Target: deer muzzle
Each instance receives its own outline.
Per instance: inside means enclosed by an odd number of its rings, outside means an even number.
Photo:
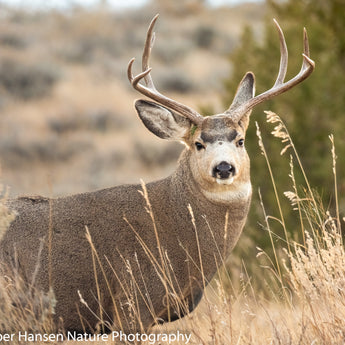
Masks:
[[[225,161],[222,161],[222,162],[218,164],[214,167],[212,172],[212,176],[217,179],[226,180],[233,177],[236,173],[236,170],[234,165]]]

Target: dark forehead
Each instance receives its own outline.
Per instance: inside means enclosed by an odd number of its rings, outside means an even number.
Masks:
[[[221,140],[222,141],[227,141],[231,142],[238,136],[239,132],[238,133],[239,127],[228,117],[211,117],[204,120],[202,125],[200,137],[204,142],[208,142],[210,143]]]

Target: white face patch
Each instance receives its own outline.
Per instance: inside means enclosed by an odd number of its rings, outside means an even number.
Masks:
[[[230,177],[226,179],[221,179],[217,178],[216,180],[217,184],[224,185],[231,185],[233,183],[234,179],[234,177]]]
[[[236,146],[235,142],[229,142],[219,141],[214,143],[207,145],[207,147],[204,158],[205,163],[208,167],[208,172],[211,177],[213,174],[213,170],[216,166],[222,162],[226,162],[233,166],[235,170],[234,176],[230,175],[229,178],[225,179],[216,178],[215,182],[219,184],[231,184],[236,176],[240,168],[241,160],[239,155],[243,152]]]
[[[249,172],[250,166],[249,158],[244,146],[244,132],[242,127],[236,123],[232,123],[228,117],[221,115],[205,119],[204,126],[196,131],[190,148],[191,152],[190,165],[195,180],[199,185],[206,198],[213,202],[224,203],[229,203],[233,201],[248,201],[251,195],[251,188]]]
[[[245,182],[241,183],[235,183],[237,184],[232,186],[235,188],[226,189],[218,191],[212,191],[201,190],[207,199],[213,202],[220,203],[227,203],[244,201],[248,200],[251,196],[252,192],[252,187],[250,182]]]

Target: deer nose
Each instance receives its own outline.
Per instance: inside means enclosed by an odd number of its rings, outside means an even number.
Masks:
[[[213,177],[222,179],[226,179],[229,178],[230,175],[235,175],[236,169],[235,171],[235,167],[231,164],[230,164],[227,162],[223,161],[217,165],[213,168]]]

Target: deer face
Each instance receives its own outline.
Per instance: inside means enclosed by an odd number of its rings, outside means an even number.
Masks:
[[[239,121],[234,121],[230,115],[226,113],[203,118],[203,121],[197,126],[188,119],[162,106],[152,102],[142,100],[138,100],[135,105],[140,118],[148,129],[160,138],[181,141],[187,146],[189,152],[188,157],[188,164],[193,176],[195,182],[199,185],[199,189],[210,199],[223,202],[228,201],[239,193],[250,194],[249,159],[244,144],[246,130],[248,122],[248,114],[244,114]]]
[[[200,129],[196,129],[194,135],[190,138],[189,147],[192,152],[191,163],[193,174],[198,178],[200,183],[209,185],[212,188],[212,184],[225,185],[230,185],[240,177],[249,163],[248,157],[244,146],[245,134],[245,129],[238,123],[233,122],[227,115],[216,115],[205,118]]]

